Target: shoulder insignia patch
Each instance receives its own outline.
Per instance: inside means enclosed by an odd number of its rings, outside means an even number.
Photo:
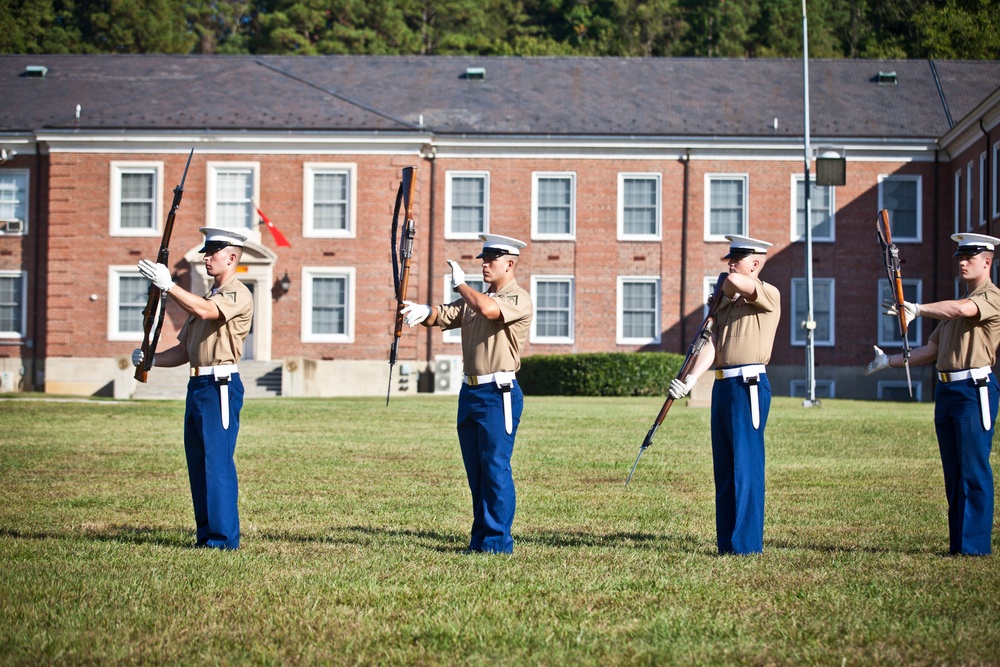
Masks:
[[[237,294],[236,290],[231,292],[224,292],[224,297],[228,298],[231,302],[235,304],[237,299]]]
[[[507,297],[509,301],[513,302],[516,306],[518,302],[518,295],[514,294],[512,294]]]

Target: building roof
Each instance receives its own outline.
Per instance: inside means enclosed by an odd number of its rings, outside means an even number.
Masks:
[[[494,135],[790,138],[803,135],[802,60],[783,59],[516,57],[228,56],[121,55],[0,55],[0,133],[70,130],[408,132],[417,130],[445,135]],[[852,60],[811,60],[810,64],[810,134],[827,137],[937,139],[1000,85],[1000,61]],[[25,75],[28,66],[47,67],[44,78]]]

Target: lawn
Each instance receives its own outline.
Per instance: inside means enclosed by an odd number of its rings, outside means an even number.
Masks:
[[[464,555],[472,513],[454,427],[456,397],[421,396],[392,399],[285,399],[251,400],[245,408],[237,458],[241,487],[242,548],[232,553],[197,550],[182,447],[182,402],[0,400],[0,664],[288,664],[483,665],[754,664],[795,665],[1000,664],[1000,557],[947,557],[946,502],[929,404],[829,401],[807,410],[795,399],[775,399],[767,432],[767,495],[764,555],[753,557],[716,556],[708,410],[674,405],[626,490],[623,483],[661,401],[654,399],[528,397],[513,460],[518,496],[514,556]]]

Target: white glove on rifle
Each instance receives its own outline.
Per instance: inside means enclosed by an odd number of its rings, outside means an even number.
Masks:
[[[920,304],[903,301],[903,306],[907,327],[916,317],[920,317]],[[896,302],[892,299],[885,299],[882,303],[885,315],[897,316]]]
[[[143,363],[144,359],[144,352],[140,349],[135,349],[132,354],[131,360],[134,367],[139,367]],[[155,355],[152,359],[151,368],[155,363]]]
[[[143,259],[138,262],[138,268],[141,274],[152,282],[158,288],[167,293],[175,284],[171,277],[169,269],[164,265]]]
[[[412,328],[414,326],[425,321],[429,316],[431,312],[431,308],[427,305],[417,304],[411,301],[403,300],[404,307],[401,312],[403,315],[403,322]]]
[[[866,366],[865,375],[867,376],[890,367],[889,362],[889,357],[877,346],[873,346],[875,353],[875,359]]]
[[[465,273],[455,260],[447,260],[447,262],[451,268],[452,274],[452,280],[454,288],[457,291],[458,286],[465,283]]]
[[[671,381],[669,392],[670,397],[676,400],[680,399],[687,395],[692,389],[698,380],[689,374],[683,381],[677,378]]]

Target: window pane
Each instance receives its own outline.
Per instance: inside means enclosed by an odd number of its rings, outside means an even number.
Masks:
[[[882,181],[882,199],[883,207],[889,211],[892,237],[907,238],[917,238],[918,234],[917,205],[917,182],[913,180],[895,179],[889,178]]]
[[[18,219],[26,222],[26,208],[25,204],[27,196],[26,190],[27,186],[27,176],[22,173],[0,171],[0,220],[7,220]]]
[[[21,333],[23,324],[22,319],[22,306],[21,302],[22,292],[22,278],[18,276],[0,276],[0,331],[6,332]]]
[[[548,234],[569,234],[571,230],[571,178],[538,178],[538,232]]]
[[[832,298],[834,282],[830,279],[813,279],[813,316],[816,323],[816,328],[814,332],[814,343],[833,343],[833,327],[832,316],[833,302]],[[793,322],[800,323],[807,319],[807,288],[805,279],[793,279],[794,317]],[[793,339],[795,343],[804,344],[806,340],[806,330],[797,324],[792,327]]]
[[[216,176],[216,222],[217,226],[236,229],[240,228],[251,229],[252,200],[253,190],[252,172],[246,169],[238,171],[219,171]]]
[[[314,177],[314,199],[313,224],[316,229],[331,230],[347,230],[348,192],[349,179],[347,173],[316,173]]]
[[[143,332],[143,312],[147,299],[149,282],[141,276],[120,276],[119,283],[118,328],[119,332]]]
[[[481,177],[454,177],[452,181],[452,232],[485,233],[485,179]]]
[[[541,337],[557,337],[568,338],[570,334],[570,281],[538,281],[536,285],[535,305],[536,309],[536,334]]]
[[[744,216],[744,181],[740,179],[712,179],[710,183],[710,231],[711,235],[744,234],[743,224]]]
[[[810,202],[813,239],[832,239],[831,198],[831,186],[817,186],[814,182],[810,190]],[[797,191],[797,209],[796,232],[799,238],[805,238],[805,213],[804,202],[805,192],[804,181],[798,181],[796,185]]]
[[[656,284],[651,282],[623,283],[623,337],[628,338],[655,338],[657,334],[656,330]]]
[[[901,346],[902,338],[897,317],[884,315],[880,304],[886,299],[894,299],[893,290],[887,280],[881,279],[879,283],[879,340],[886,344],[893,344]],[[914,303],[919,300],[918,281],[903,281],[904,300]],[[917,346],[918,323],[914,321],[907,326],[907,338],[911,346]]]
[[[152,229],[156,226],[153,218],[155,195],[154,189],[155,183],[155,174],[149,172],[121,173],[121,198],[120,227],[126,229]]]
[[[313,277],[312,282],[313,303],[312,308],[312,334],[346,334],[347,299],[347,279],[343,277]]]
[[[657,196],[655,179],[625,179],[623,185],[623,230],[624,234],[632,234],[655,235],[657,231],[656,225],[657,215]]]

